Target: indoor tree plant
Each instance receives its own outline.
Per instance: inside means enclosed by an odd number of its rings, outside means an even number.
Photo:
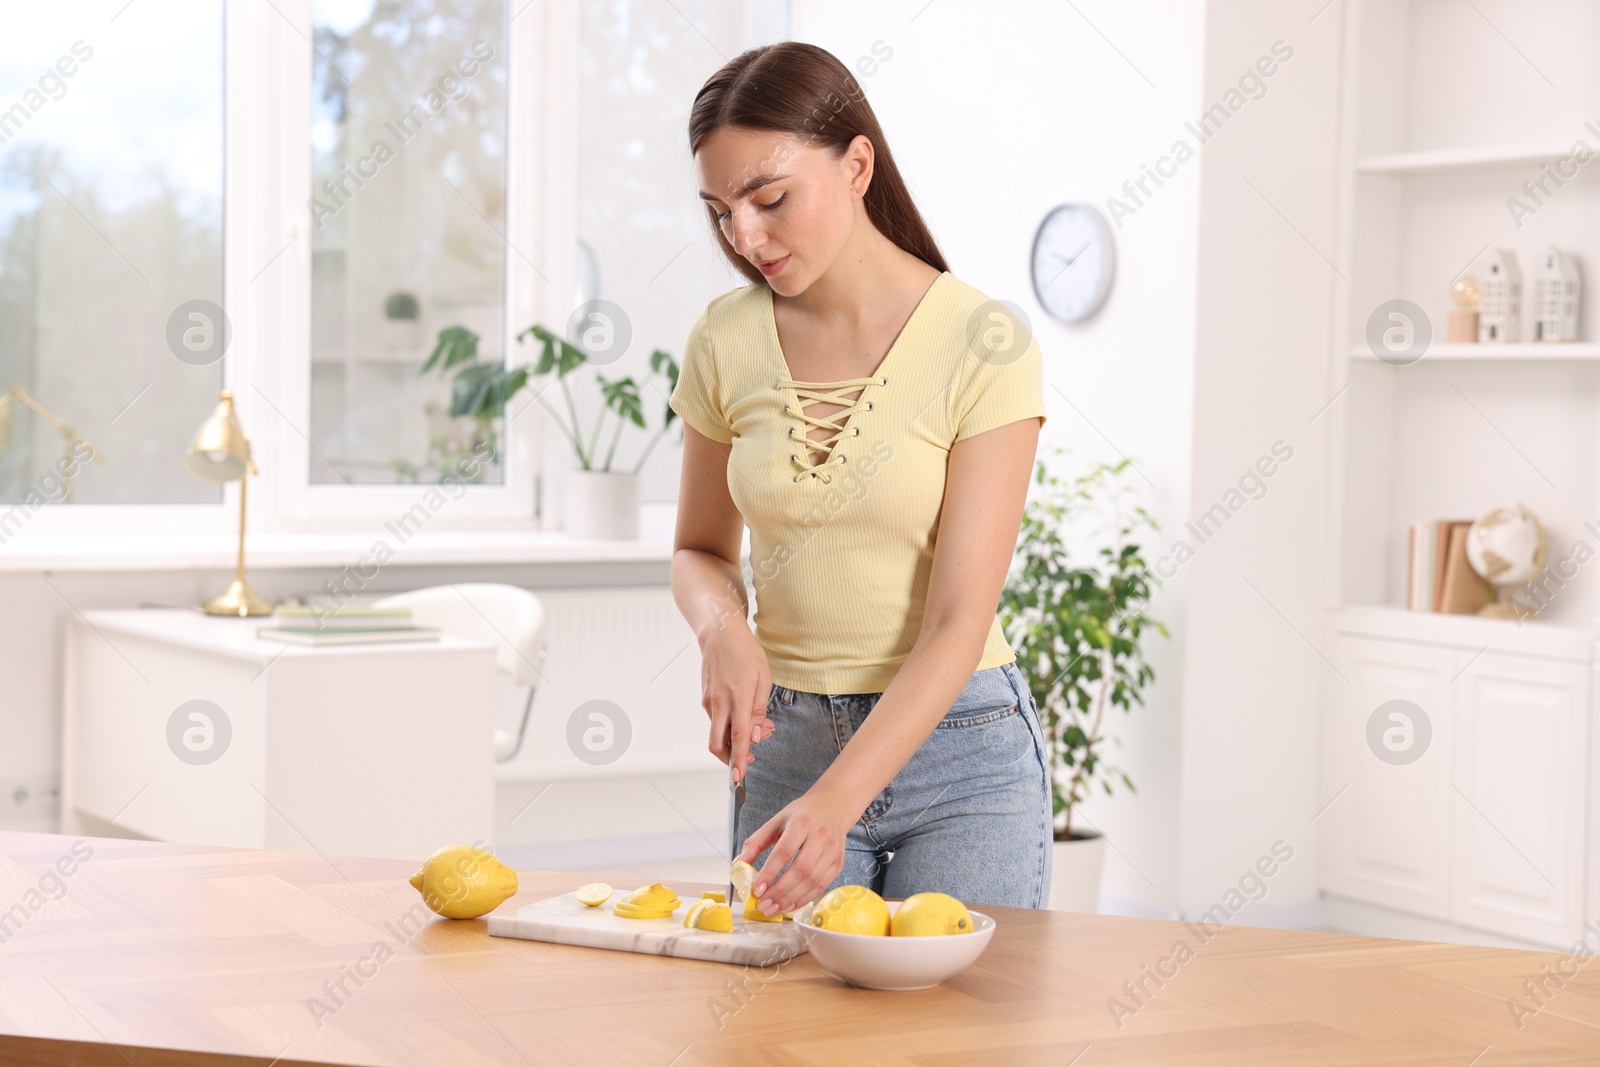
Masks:
[[[477,360],[478,335],[458,325],[441,331],[435,349],[422,368],[423,374],[437,367],[442,373],[454,370],[450,415],[476,419],[493,446],[493,419],[503,414],[506,403],[533,378],[554,372],[566,404],[570,427],[540,393],[536,395],[573,447],[578,466],[568,474],[565,527],[573,536],[600,538],[637,538],[640,505],[639,473],[651,450],[672,426],[678,416],[663,399],[663,421],[630,470],[611,469],[624,426],[630,423],[644,430],[646,424],[640,386],[631,376],[612,381],[595,371],[603,403],[587,444],[582,437],[575,400],[566,380],[568,375],[589,360],[585,352],[537,323],[515,335],[519,343],[531,336],[543,346],[536,364],[513,369]],[[668,352],[657,348],[650,356],[650,370],[667,378],[666,397],[676,388],[680,366]],[[602,428],[609,410],[617,420],[602,462],[599,455]]]
[[[1097,906],[1104,842],[1098,832],[1073,827],[1073,812],[1096,783],[1110,796],[1115,782],[1135,791],[1129,775],[1106,759],[1108,713],[1113,707],[1130,712],[1155,674],[1144,658],[1142,640],[1147,629],[1167,635],[1167,627],[1147,614],[1153,582],[1139,537],[1158,528],[1154,518],[1137,501],[1128,480],[1133,464],[1126,458],[1114,464],[1100,463],[1066,482],[1050,474],[1044,460],[1037,461],[1034,483],[1040,490],[1026,503],[1015,559],[1000,601],[1001,622],[1040,713],[1050,767],[1055,835],[1051,907],[1093,912]]]

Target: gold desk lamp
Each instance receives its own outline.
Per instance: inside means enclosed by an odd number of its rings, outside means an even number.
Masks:
[[[12,383],[0,396],[0,457],[4,456],[10,443],[14,406],[18,400],[62,435],[64,447],[64,458],[68,461],[64,475],[65,491],[62,502],[71,504],[76,463],[72,462],[74,446],[80,443],[87,451],[91,460],[104,460],[104,456],[70,426],[34,399],[16,383]]]
[[[274,606],[251,591],[245,581],[244,558],[246,489],[249,475],[259,473],[253,461],[249,441],[243,432],[234,407],[232,390],[222,390],[218,406],[199,429],[186,455],[186,468],[196,479],[217,484],[238,480],[240,484],[239,538],[235,578],[226,591],[202,605],[207,614],[242,617],[271,615]]]

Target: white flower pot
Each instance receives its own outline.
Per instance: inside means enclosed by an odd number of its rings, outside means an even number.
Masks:
[[[568,471],[566,487],[564,528],[571,536],[594,539],[636,539],[639,533],[640,505],[639,475],[631,472],[577,470]]]
[[[386,349],[401,351],[418,351],[422,345],[422,335],[420,322],[416,320],[394,319],[385,319],[383,323],[383,338]]]
[[[1105,840],[1099,833],[1064,841],[1058,839],[1052,843],[1052,872],[1048,908],[1054,910],[1094,913],[1098,911],[1105,845]]]

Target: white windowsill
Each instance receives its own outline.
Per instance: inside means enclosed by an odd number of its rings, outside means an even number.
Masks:
[[[676,505],[653,504],[644,506],[638,540],[591,540],[574,538],[561,531],[531,529],[421,530],[401,544],[395,535],[379,528],[363,531],[274,533],[251,533],[246,542],[246,570],[354,566],[371,557],[377,540],[384,539],[393,553],[384,566],[435,565],[554,564],[625,562],[670,562]],[[232,535],[198,534],[137,537],[57,537],[30,542],[21,538],[0,547],[0,571],[119,571],[233,569],[237,542]]]

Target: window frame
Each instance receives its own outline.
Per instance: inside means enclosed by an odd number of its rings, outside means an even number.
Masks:
[[[229,116],[245,134],[241,150],[277,147],[263,160],[238,160],[241,185],[252,175],[263,175],[274,188],[240,189],[239,201],[258,207],[229,222],[249,228],[254,257],[227,264],[229,307],[248,308],[248,318],[265,328],[251,332],[262,344],[232,369],[243,372],[242,388],[232,385],[256,444],[271,499],[262,515],[263,528],[276,531],[339,529],[406,514],[430,486],[310,484],[310,444],[304,432],[310,421],[311,224],[311,0],[262,5],[245,0],[229,0],[229,15],[257,21],[256,33],[229,34],[230,58],[264,40],[275,55],[229,79]],[[506,0],[507,114],[504,349],[510,366],[532,361],[535,351],[513,340],[524,323],[547,318],[551,294],[572,290],[575,265],[568,261],[559,271],[536,265],[556,263],[548,250],[560,246],[543,207],[553,192],[538,163],[552,98],[576,101],[576,93],[552,92],[561,77],[575,77],[575,64],[563,71],[552,63],[563,30],[576,42],[577,14],[570,5]],[[430,528],[537,527],[535,481],[544,416],[532,397],[541,384],[537,379],[511,402],[502,430],[503,484],[469,487],[429,519]],[[277,259],[254,284],[248,280],[276,255]],[[264,354],[287,351],[293,358],[272,360]],[[235,319],[235,336],[246,333]],[[576,247],[574,231],[565,247]]]
[[[223,388],[231,389],[260,472],[249,480],[247,530],[282,534],[373,531],[376,523],[406,514],[435,487],[428,485],[314,485],[310,483],[310,405],[311,219],[311,0],[224,0],[224,75],[223,294],[233,338],[223,364]],[[556,0],[506,0],[507,117],[505,349],[510,366],[534,362],[538,351],[513,339],[530,321],[565,321],[576,285],[576,254],[555,255],[556,249],[576,250],[577,138],[579,10]],[[237,530],[240,484],[229,482],[217,504],[80,504],[40,507],[0,549],[0,568],[9,550],[34,558],[60,541],[117,543],[174,536],[222,536]],[[540,529],[536,477],[550,452],[551,426],[534,395],[549,382],[535,378],[511,403],[502,431],[503,484],[467,487],[428,520],[429,530]]]

